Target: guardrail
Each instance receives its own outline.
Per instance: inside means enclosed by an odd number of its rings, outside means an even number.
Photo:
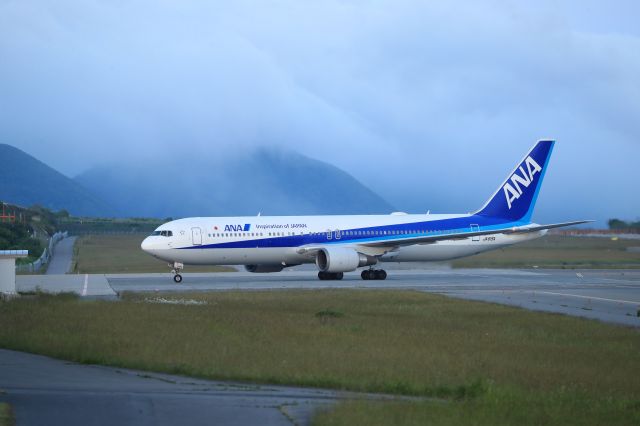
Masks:
[[[100,230],[96,230],[78,231],[79,230],[68,231],[69,235],[73,236],[96,235],[149,235],[154,229],[149,230],[110,230],[106,231]]]
[[[57,232],[52,236],[50,237],[48,245],[44,250],[42,254],[39,259],[31,263],[25,264],[16,265],[16,272],[38,272],[44,265],[48,264],[53,253],[54,246],[61,240],[67,237],[69,233],[65,232]]]

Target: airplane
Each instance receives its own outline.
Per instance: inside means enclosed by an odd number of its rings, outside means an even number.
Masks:
[[[185,265],[244,265],[247,271],[257,273],[281,272],[284,268],[315,262],[320,280],[341,280],[344,274],[362,268],[361,276],[362,280],[384,280],[387,276],[386,270],[374,267],[385,262],[410,262],[441,261],[469,256],[542,237],[549,229],[591,222],[585,220],[542,225],[531,222],[531,217],[555,142],[551,140],[540,140],[530,150],[482,207],[473,213],[463,214],[409,214],[397,212],[386,215],[267,216],[241,217],[197,217],[174,220],[160,226],[141,243],[141,249],[159,259],[169,262],[176,284],[182,281],[181,272]]]

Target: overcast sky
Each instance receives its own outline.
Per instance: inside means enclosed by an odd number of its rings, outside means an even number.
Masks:
[[[631,220],[640,217],[640,4],[636,1],[398,1],[190,1],[0,0],[0,142],[14,144],[71,177],[99,163],[161,155],[174,157],[188,169],[190,156],[238,157],[255,145],[280,145],[334,164],[349,172],[401,210],[413,212],[465,212],[478,208],[537,139],[551,137],[558,141],[534,219],[541,221],[619,217]]]

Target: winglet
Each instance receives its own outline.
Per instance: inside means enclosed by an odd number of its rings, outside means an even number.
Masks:
[[[483,207],[474,214],[502,218],[513,221],[530,221],[533,210],[547,167],[555,141],[551,140],[539,140],[518,164]]]

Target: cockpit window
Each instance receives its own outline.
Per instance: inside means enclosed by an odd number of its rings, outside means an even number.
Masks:
[[[172,231],[163,230],[161,231],[157,230],[152,232],[151,236],[162,236],[169,237],[173,236]]]

